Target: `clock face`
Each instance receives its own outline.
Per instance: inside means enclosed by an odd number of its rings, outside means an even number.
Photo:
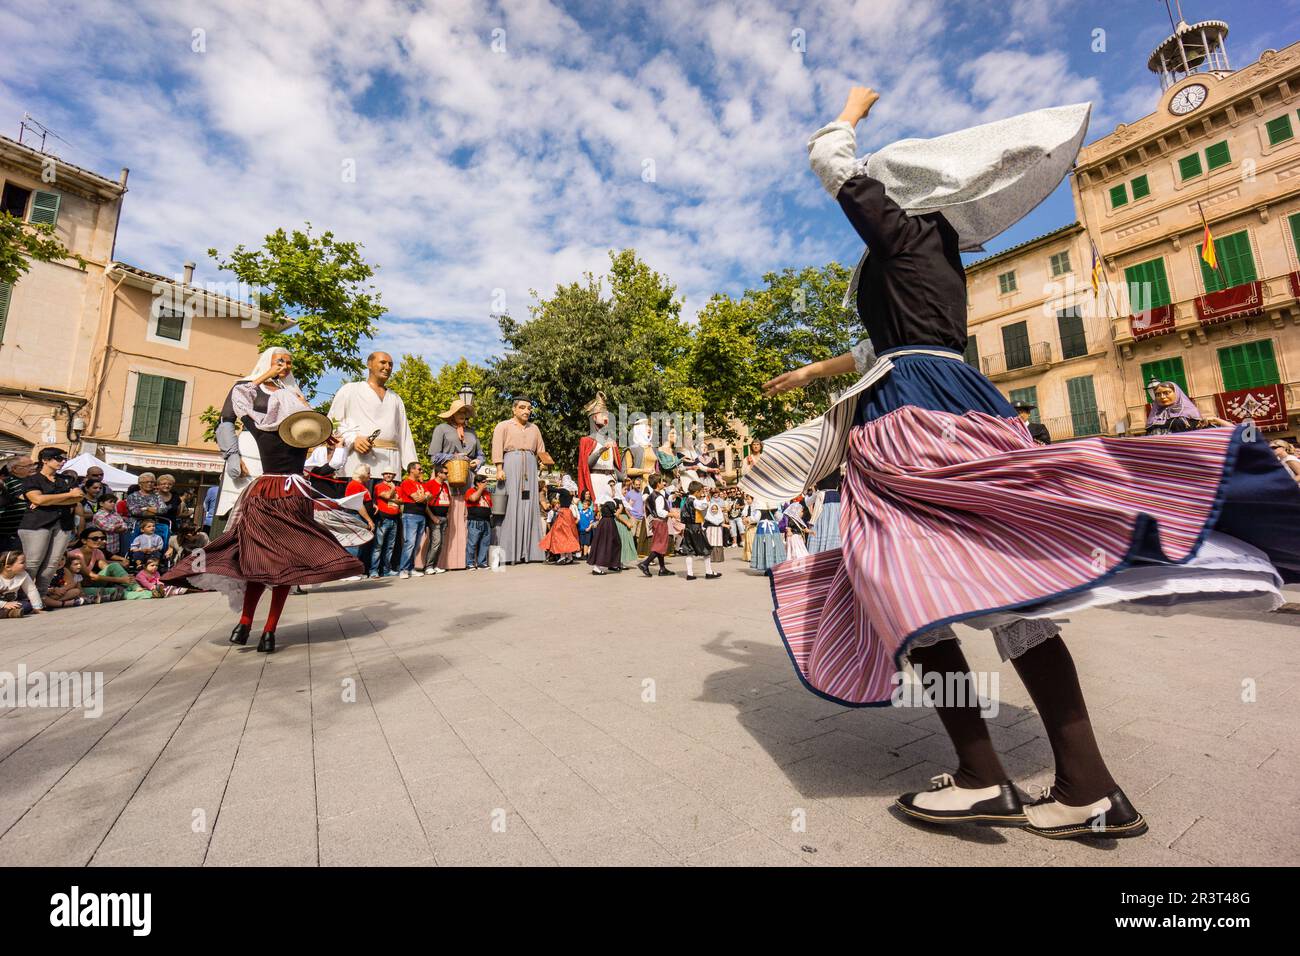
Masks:
[[[1199,107],[1205,102],[1207,95],[1207,89],[1204,85],[1193,83],[1183,88],[1172,98],[1169,104],[1169,111],[1175,115],[1186,115]]]

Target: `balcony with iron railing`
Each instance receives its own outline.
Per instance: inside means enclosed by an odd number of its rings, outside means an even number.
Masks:
[[[1074,414],[1044,418],[1040,421],[1047,429],[1053,441],[1057,441],[1109,434],[1109,423],[1105,412],[1102,409]]]
[[[1025,348],[980,357],[980,369],[986,377],[993,381],[1003,380],[1044,371],[1052,362],[1051,345],[1048,341],[1028,344]]]

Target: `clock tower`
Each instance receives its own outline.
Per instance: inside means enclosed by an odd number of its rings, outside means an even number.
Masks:
[[[1224,41],[1228,33],[1228,26],[1224,21],[1208,20],[1190,24],[1182,19],[1181,4],[1176,1],[1179,18],[1172,32],[1149,57],[1148,68],[1160,76],[1163,107],[1175,117],[1185,116],[1201,108],[1209,98],[1210,86],[1206,81],[1211,78],[1221,79],[1231,72]],[[1173,22],[1173,10],[1169,19]]]

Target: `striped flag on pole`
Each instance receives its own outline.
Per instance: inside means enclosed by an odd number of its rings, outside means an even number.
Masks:
[[[1198,207],[1203,223],[1204,231],[1201,258],[1214,272],[1219,272],[1219,268],[1214,243],[1214,238],[1206,220],[1199,200]]]
[[[1102,263],[1094,244],[1090,241],[1092,255],[1091,284],[1095,298],[1099,295],[1100,284],[1102,276]]]

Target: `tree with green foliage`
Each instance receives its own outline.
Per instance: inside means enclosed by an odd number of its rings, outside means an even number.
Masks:
[[[536,403],[535,419],[544,433],[549,452],[564,470],[574,470],[579,440],[589,432],[584,407],[599,390],[604,393],[612,414],[610,423],[616,427],[619,404],[631,412],[693,413],[700,410],[702,398],[690,381],[691,328],[680,316],[681,302],[673,285],[638,259],[632,249],[612,254],[607,296],[604,279],[586,273],[583,281],[557,287],[553,294],[530,305],[530,318],[522,323],[505,314],[498,319],[507,352],[489,362],[489,383],[503,396],[526,394]]]
[[[33,224],[5,212],[0,212],[0,285],[13,285],[30,269],[30,262],[54,262],[74,258],[80,268],[85,269],[85,261],[81,256],[72,254],[55,235],[54,226],[45,223]]]
[[[220,269],[233,272],[241,282],[253,288],[253,304],[267,314],[292,321],[294,325],[278,330],[263,327],[260,348],[282,346],[294,354],[294,374],[308,399],[313,398],[315,386],[326,372],[335,370],[355,378],[365,373],[361,342],[374,336],[378,320],[386,311],[374,286],[367,284],[376,270],[362,258],[360,243],[338,241],[330,231],[314,236],[309,222],[304,230],[286,231],[282,228],[267,236],[261,249],[247,250],[241,243],[225,259],[214,249],[207,250]]]
[[[509,416],[509,406],[489,384],[487,371],[462,357],[457,362],[444,364],[435,375],[426,360],[418,355],[404,354],[387,385],[402,398],[413,437],[422,463],[427,471],[430,465],[427,450],[434,428],[444,420],[439,417],[456,398],[462,386],[468,384],[474,389],[474,416],[471,422],[486,453],[495,423]]]
[[[703,395],[706,425],[711,433],[734,438],[729,422],[742,420],[756,437],[766,437],[825,412],[833,393],[852,383],[853,375],[814,382],[805,388],[771,398],[762,395],[762,384],[785,371],[842,354],[862,335],[855,314],[841,305],[851,272],[834,261],[821,268],[790,269],[764,275],[765,288],[747,291],[738,299],[716,294],[701,311],[688,375]]]

